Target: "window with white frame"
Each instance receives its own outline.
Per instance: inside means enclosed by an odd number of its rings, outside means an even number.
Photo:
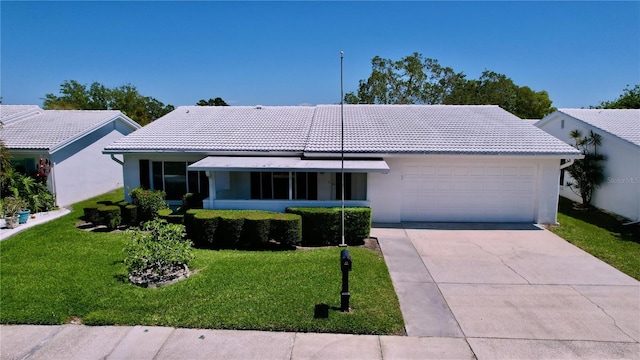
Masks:
[[[313,173],[299,172],[295,173],[283,172],[251,172],[251,198],[267,200],[275,199],[286,200],[290,199],[303,200],[317,200],[317,173]]]
[[[151,161],[151,177],[150,187],[155,190],[161,190],[166,192],[166,200],[172,201],[177,200],[181,200],[183,195],[187,193],[198,193],[204,198],[209,197],[209,190],[208,179],[205,172],[199,171],[188,171],[187,167],[193,162],[177,161]],[[149,172],[142,171],[142,167],[149,166],[148,161],[141,160],[141,174]]]

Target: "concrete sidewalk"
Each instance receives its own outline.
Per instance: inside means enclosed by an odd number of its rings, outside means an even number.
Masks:
[[[70,209],[62,208],[61,209],[45,212],[35,214],[35,218],[29,218],[26,223],[22,224],[17,227],[13,229],[4,228],[0,228],[0,241],[4,240],[17,233],[25,230],[31,227],[53,220],[63,216],[70,213]]]
[[[254,359],[278,359],[287,360],[310,359],[373,359],[399,360],[412,359],[474,359],[473,353],[464,339],[334,334],[272,332],[221,330],[179,329],[160,327],[91,327],[79,325],[49,326],[5,325],[0,327],[0,359],[76,359],[80,360],[103,359],[235,359],[241,360]]]

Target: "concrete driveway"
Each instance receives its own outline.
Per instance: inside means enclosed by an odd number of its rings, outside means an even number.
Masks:
[[[529,225],[404,224],[404,228],[372,228],[372,236],[378,239],[398,295],[409,336],[465,339],[471,354],[480,359],[513,358],[640,358],[640,283],[548,231]]]

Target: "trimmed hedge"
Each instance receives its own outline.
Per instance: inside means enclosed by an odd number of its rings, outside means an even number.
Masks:
[[[278,213],[270,219],[270,227],[269,238],[275,240],[288,247],[294,247],[302,244],[302,220],[299,215],[295,214]]]
[[[119,206],[115,205],[108,205],[104,206],[97,207],[97,211],[99,219],[98,224],[103,225],[112,230],[116,229],[120,226],[121,222],[121,210]]]
[[[173,224],[179,224],[179,225],[183,224],[184,216],[184,214],[177,213],[173,212],[173,210],[169,208],[165,209],[162,209],[158,210],[158,217],[164,220],[168,223]]]
[[[139,224],[138,219],[137,213],[138,209],[137,205],[128,204],[130,205],[126,205],[121,209],[122,219],[122,223],[131,226],[136,226]]]
[[[341,244],[341,207],[333,207],[329,208],[317,207],[294,207],[285,209],[287,213],[300,215],[302,219],[302,246],[332,246]],[[371,209],[367,207],[347,207],[345,210],[345,242],[350,245],[359,245],[363,244],[364,239],[368,237],[370,233],[371,221]]]
[[[99,216],[97,209],[102,206],[104,205],[100,204],[90,204],[92,205],[88,205],[83,208],[84,220],[93,224],[94,226],[99,224],[100,219]]]
[[[256,249],[263,248],[269,245],[270,240],[274,240],[284,247],[292,247],[301,243],[301,218],[296,215],[253,210],[201,210],[192,209],[185,212],[184,223],[188,237],[199,247],[219,249],[224,248],[243,248]]]

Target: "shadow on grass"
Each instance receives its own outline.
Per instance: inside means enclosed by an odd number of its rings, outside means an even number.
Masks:
[[[559,212],[565,215],[597,226],[615,234],[620,240],[640,243],[640,227],[638,224],[632,225],[624,225],[622,224],[628,221],[615,216],[601,211],[597,209],[581,210],[574,208],[575,203],[567,198],[560,197],[559,204]]]

